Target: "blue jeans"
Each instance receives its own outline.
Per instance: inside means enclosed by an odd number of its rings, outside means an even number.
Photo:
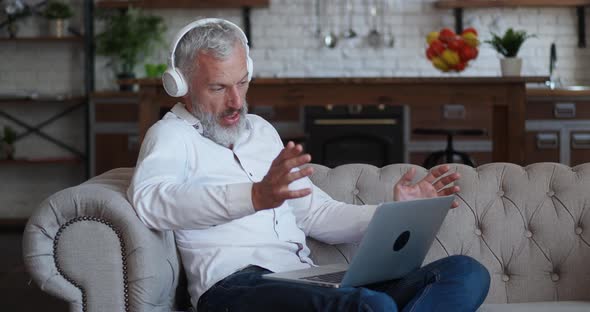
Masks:
[[[262,279],[260,275],[271,272],[259,267],[253,266],[232,274],[209,289],[199,300],[197,308],[198,312],[229,311],[276,311],[281,312],[322,311],[402,311],[406,312],[425,311],[446,312],[475,311],[483,302],[489,290],[490,278],[489,272],[478,261],[466,256],[451,256],[431,263],[401,279],[357,287],[331,288]]]

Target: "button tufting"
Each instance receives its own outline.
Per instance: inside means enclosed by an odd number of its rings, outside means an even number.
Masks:
[[[358,195],[360,191],[358,189],[354,189],[353,192],[354,195]]]
[[[548,191],[547,194],[550,198],[551,197],[555,195],[554,191]]]
[[[509,275],[505,274],[502,276],[502,280],[505,282],[508,282],[510,279]]]
[[[480,236],[482,236],[482,232],[480,228],[476,228],[474,232],[475,232],[475,235]]]
[[[502,196],[505,194],[504,191],[501,190],[497,192],[497,195],[501,197]]]
[[[582,227],[578,227],[575,229],[575,233],[578,235],[580,235],[584,232],[583,231]]]
[[[525,237],[530,238],[532,238],[533,234],[530,230],[527,230],[525,233]]]
[[[552,273],[551,275],[551,279],[553,282],[557,282],[559,279],[560,278],[558,274],[556,273]]]

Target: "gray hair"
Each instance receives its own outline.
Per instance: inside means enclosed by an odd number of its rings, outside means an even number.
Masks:
[[[175,63],[189,84],[194,70],[197,70],[195,59],[201,51],[219,59],[227,59],[232,53],[236,42],[241,43],[247,52],[247,44],[239,30],[232,25],[223,21],[211,22],[193,29],[186,33],[180,41],[175,52]]]

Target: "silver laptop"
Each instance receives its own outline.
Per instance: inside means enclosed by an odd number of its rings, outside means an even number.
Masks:
[[[264,274],[262,278],[332,287],[360,286],[383,281],[397,279],[415,270],[419,269],[436,236],[443,222],[454,199],[454,195],[410,201],[392,202],[381,204],[377,209],[370,222],[357,251],[350,264],[341,264],[321,266],[288,272]]]

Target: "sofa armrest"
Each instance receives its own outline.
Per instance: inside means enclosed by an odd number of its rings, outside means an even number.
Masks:
[[[23,253],[25,264],[30,274],[41,289],[70,303],[71,311],[171,311],[181,268],[177,254],[172,232],[151,231],[139,220],[125,195],[129,178],[132,173],[131,169],[118,169],[104,174],[81,185],[58,192],[43,202],[29,220],[23,237]]]

